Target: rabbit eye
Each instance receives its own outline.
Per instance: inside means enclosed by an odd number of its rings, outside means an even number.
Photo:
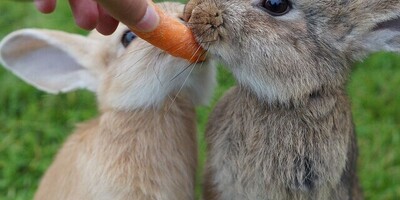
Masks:
[[[268,13],[274,16],[280,16],[286,14],[290,9],[290,5],[288,0],[263,0],[262,4],[261,5]]]
[[[125,47],[126,47],[137,37],[134,33],[130,31],[126,31],[123,35],[122,39],[121,40],[122,45]]]

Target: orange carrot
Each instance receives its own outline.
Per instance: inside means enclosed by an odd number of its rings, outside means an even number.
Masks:
[[[163,50],[172,56],[184,58],[192,63],[204,61],[205,59],[205,51],[196,41],[191,31],[188,27],[181,23],[176,19],[172,17],[165,14],[157,5],[153,4],[157,13],[159,14],[160,18],[159,24],[157,28],[150,32],[144,32],[140,31],[133,27],[129,27],[137,36],[145,40],[151,44]]]

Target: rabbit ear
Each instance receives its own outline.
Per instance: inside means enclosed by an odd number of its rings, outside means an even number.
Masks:
[[[383,51],[400,52],[400,18],[397,18],[389,20],[377,24],[374,28],[363,37],[362,42],[365,49],[370,53],[379,51]]]
[[[95,56],[91,56],[92,52],[95,48],[96,42],[79,35],[69,34],[64,32],[33,29],[26,29],[14,32],[7,36],[0,44],[0,55],[1,63],[9,70],[28,83],[45,92],[53,93],[66,92],[81,88],[85,88],[95,92],[97,87],[99,78],[93,69],[101,63],[96,63]]]

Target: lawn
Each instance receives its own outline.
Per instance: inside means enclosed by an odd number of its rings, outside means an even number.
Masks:
[[[55,154],[64,140],[73,129],[76,123],[92,118],[97,114],[95,96],[86,91],[79,91],[67,94],[57,95],[50,95],[39,91],[21,81],[4,69],[0,67],[0,200],[20,200],[31,199],[42,175],[51,162]],[[370,57],[367,61],[357,64],[354,68],[348,88],[352,103],[360,154],[358,169],[366,200],[391,200],[400,199],[400,57],[392,54],[379,53]],[[29,27],[51,28],[84,34],[86,33],[75,26],[66,1],[60,1],[56,14],[46,15],[38,13],[32,5],[2,0],[0,4],[0,38],[14,30]],[[198,108],[200,159],[200,171],[205,158],[205,147],[203,135],[205,123],[212,107],[225,90],[235,83],[228,72],[220,68],[218,77],[219,83],[211,106]],[[197,187],[197,196],[200,197],[200,187]],[[201,171],[197,181],[201,182]]]

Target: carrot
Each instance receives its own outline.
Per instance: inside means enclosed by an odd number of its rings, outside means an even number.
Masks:
[[[154,30],[150,32],[144,32],[140,31],[133,27],[129,27],[137,36],[145,40],[151,44],[163,50],[169,54],[176,57],[180,57],[185,59],[192,63],[204,61],[205,59],[205,51],[196,41],[191,31],[188,27],[181,23],[176,19],[172,17],[165,14],[158,6],[153,3],[156,11],[159,15],[160,19],[158,27]]]

